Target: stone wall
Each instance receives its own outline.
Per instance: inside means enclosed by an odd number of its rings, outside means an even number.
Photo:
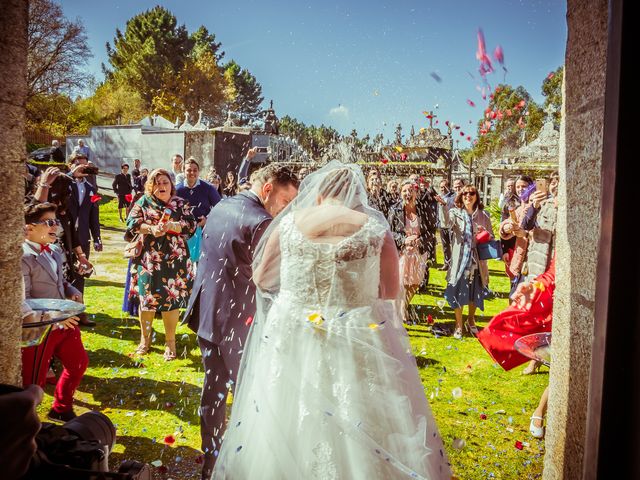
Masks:
[[[144,131],[140,138],[140,157],[142,167],[151,170],[157,168],[171,169],[171,158],[176,154],[185,155],[185,131],[175,131]]]
[[[214,165],[214,157],[216,132],[211,130],[206,131],[190,131],[185,133],[185,158],[194,157],[200,166],[201,175],[204,176],[210,167]]]
[[[25,105],[27,90],[26,78],[27,66],[27,34],[28,4],[26,0],[7,0],[2,2],[2,13],[0,17],[0,69],[3,73],[3,79],[0,83],[0,129],[3,133],[3,147],[0,151],[0,175],[3,180],[3,205],[10,207],[0,209],[0,268],[3,302],[0,314],[0,383],[21,385],[21,361],[19,344],[21,333],[21,303],[23,296],[23,283],[20,264],[22,255],[23,229],[24,224],[22,208],[24,193],[23,173],[25,169],[26,150],[24,133],[25,119]]]
[[[152,169],[157,168],[171,168],[171,157],[177,153],[184,156],[185,146],[185,132],[181,131],[144,129],[141,125],[120,125],[118,126],[97,126],[90,129],[89,135],[82,136],[76,135],[68,136],[66,140],[66,155],[70,156],[79,139],[83,139],[91,151],[91,161],[97,165],[101,171],[113,174],[119,173],[121,164],[128,163],[131,167],[134,159],[139,158],[144,168]]]
[[[227,173],[231,170],[238,181],[237,176],[239,168],[245,153],[251,145],[251,136],[247,131],[247,134],[230,132],[231,131],[215,131],[214,164],[216,171],[221,177],[224,185]]]
[[[547,425],[544,479],[565,479],[576,479],[582,476],[588,400],[588,392],[594,319],[596,270],[600,232],[600,211],[605,79],[607,39],[607,0],[569,0],[567,6],[568,33],[560,146],[560,182],[557,234],[556,289],[555,293],[552,352],[553,360],[550,376],[550,392]]]

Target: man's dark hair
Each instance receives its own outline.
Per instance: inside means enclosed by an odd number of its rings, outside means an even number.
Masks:
[[[47,202],[41,203],[37,203],[32,203],[24,205],[24,214],[25,224],[30,224],[35,223],[41,220],[42,216],[46,213],[51,212],[56,212],[57,208],[55,204]]]
[[[526,183],[529,185],[530,185],[535,182],[534,181],[532,177],[528,175],[521,175],[517,177],[516,182],[519,181],[521,181]]]
[[[190,157],[184,162],[184,166],[186,170],[187,165],[191,164],[195,164],[197,166],[198,170],[200,170],[200,166],[198,162],[192,157]]]
[[[260,184],[269,183],[273,183],[274,185],[283,186],[291,185],[298,189],[299,185],[299,180],[295,173],[290,168],[286,166],[275,164],[270,164],[264,167],[263,167],[256,171],[251,175],[250,182]]]
[[[125,167],[129,168],[129,165],[127,163],[123,163],[121,166],[121,170],[122,169]]]

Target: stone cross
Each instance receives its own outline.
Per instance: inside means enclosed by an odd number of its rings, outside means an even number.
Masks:
[[[544,110],[548,117],[552,117],[555,112],[556,112],[556,108],[551,104],[549,104]]]
[[[430,128],[433,128],[433,122],[434,118],[437,118],[437,115],[434,114],[433,111],[429,111],[428,114],[429,119],[430,123]]]

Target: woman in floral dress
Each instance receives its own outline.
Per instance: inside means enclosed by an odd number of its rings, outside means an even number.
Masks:
[[[150,348],[152,332],[152,323],[156,312],[160,312],[165,326],[165,360],[172,360],[176,358],[175,333],[179,317],[179,309],[186,307],[191,291],[193,279],[192,265],[186,241],[195,231],[196,223],[188,203],[175,195],[175,187],[167,170],[157,168],[149,176],[145,186],[145,193],[134,205],[127,219],[127,233],[132,237],[137,234],[142,234],[144,239],[143,243],[142,254],[131,262],[131,281],[130,296],[138,295],[140,306],[139,316],[141,329],[141,340],[135,354],[145,355]]]

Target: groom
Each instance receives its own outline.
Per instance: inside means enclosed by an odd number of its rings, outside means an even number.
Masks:
[[[288,167],[271,164],[252,174],[251,189],[223,200],[211,210],[203,231],[202,251],[189,304],[186,310],[184,320],[198,336],[205,374],[200,406],[202,449],[205,453],[202,478],[209,478],[219,450],[226,423],[226,401],[229,388],[236,382],[240,360],[249,328],[256,311],[255,300],[256,288],[252,280],[252,263],[255,250],[261,237],[273,218],[290,203],[297,194],[298,180]]]

